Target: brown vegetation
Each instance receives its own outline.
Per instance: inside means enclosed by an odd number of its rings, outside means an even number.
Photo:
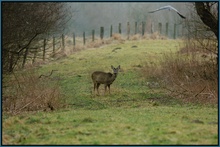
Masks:
[[[26,111],[53,110],[58,108],[62,106],[62,102],[61,100],[60,93],[58,85],[59,77],[56,77],[52,78],[52,71],[50,74],[46,75],[42,75],[40,76],[37,72],[33,70],[28,70],[30,71],[21,72],[16,74],[10,75],[10,77],[5,76],[3,80],[3,88],[2,92],[3,92],[2,96],[3,102],[3,112],[14,114],[15,114]]]
[[[158,65],[153,64],[148,62],[143,70],[144,76],[149,80],[159,84],[162,88],[166,89],[169,94],[173,97],[178,98],[188,103],[189,102],[204,104],[217,104],[218,100],[218,66],[216,57],[213,53],[207,52],[197,45],[193,47],[189,46],[186,46],[178,51],[180,52],[174,53],[164,54],[162,59],[160,60]]]

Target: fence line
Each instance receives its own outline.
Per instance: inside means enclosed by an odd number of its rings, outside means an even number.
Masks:
[[[60,49],[63,51],[65,51],[65,36],[63,33],[61,36],[61,40],[57,39],[54,35],[52,38],[52,45],[49,46],[47,39],[44,39],[43,42],[42,47],[42,51],[40,48],[33,51],[32,54],[33,52],[32,62],[35,62],[36,56],[37,58],[37,53],[41,52],[41,54],[43,50],[42,58],[44,62],[46,58],[46,51],[47,49],[52,47],[52,55],[55,55],[56,50]],[[128,21],[126,27],[123,29],[127,31],[123,33],[122,30],[122,23],[119,23],[118,26],[118,30],[119,31],[115,30],[116,33],[126,36],[126,37],[129,41],[131,35],[131,31],[132,27],[134,27],[133,30],[134,30],[133,35],[139,34],[143,37],[146,33],[146,27],[147,29],[146,21],[145,23],[144,21],[140,23],[136,22],[132,26]],[[164,36],[167,36],[172,35],[172,38],[175,39],[178,37],[178,33],[177,35],[178,29],[177,24],[174,24],[173,27],[173,34],[170,34],[169,27],[170,26],[171,27],[168,22],[164,25],[164,29],[165,28],[163,31],[163,25],[162,23],[158,23],[157,32],[160,34],[164,34]],[[96,36],[100,35],[100,39],[103,40],[105,35],[104,35],[106,31],[102,25],[100,28],[100,30],[97,34],[94,29],[92,30],[91,31],[91,35],[87,35],[90,36],[91,36],[91,41],[94,42]],[[72,41],[73,51],[76,47],[76,34],[74,31],[72,34]],[[151,23],[150,28],[150,33],[148,34],[152,34],[157,31],[153,30],[155,27],[153,23]],[[83,35],[82,41],[84,46],[85,44],[86,46],[86,32],[84,31],[82,35]],[[113,25],[110,25],[109,35],[110,39],[113,35]],[[25,56],[27,56],[28,52],[29,51],[25,52]],[[60,46],[58,48],[57,45],[59,42]],[[23,65],[24,67],[25,62],[24,60]],[[183,30],[180,32],[183,33]]]

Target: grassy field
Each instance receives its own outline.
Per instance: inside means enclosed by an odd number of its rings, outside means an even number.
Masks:
[[[175,52],[184,44],[179,40],[142,40],[140,41],[127,41],[121,45],[117,43],[100,47],[96,49],[89,49],[77,52],[61,60],[55,61],[41,67],[38,71],[42,74],[48,73],[52,70],[57,70],[53,75],[53,79],[59,79],[59,84],[62,95],[68,105],[66,108],[50,112],[43,112],[25,113],[15,116],[3,115],[3,123],[2,134],[3,144],[20,144],[25,145],[29,144],[58,145],[85,145],[89,144],[94,145],[114,145],[112,144],[123,145],[141,144],[152,145],[174,145],[178,144],[185,145],[214,145],[218,144],[218,109],[214,107],[185,104],[173,98],[167,96],[165,92],[158,87],[149,88],[147,80],[142,77],[141,69],[148,63],[156,65],[165,52]],[[93,94],[93,86],[91,78],[91,73],[96,70],[111,72],[111,65],[116,66],[120,65],[121,69],[116,80],[111,87],[111,94],[104,95],[104,88],[102,84],[100,87],[101,95],[97,96]]]

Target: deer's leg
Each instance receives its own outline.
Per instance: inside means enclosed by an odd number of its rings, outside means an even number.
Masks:
[[[96,84],[95,82],[94,85],[94,93],[95,95]]]
[[[97,83],[96,87],[97,85],[97,91],[99,96],[99,90],[98,89],[100,85],[100,83]]]
[[[110,95],[110,84],[108,85],[109,93]]]
[[[106,90],[108,85],[106,83],[105,85],[105,93],[106,95]]]

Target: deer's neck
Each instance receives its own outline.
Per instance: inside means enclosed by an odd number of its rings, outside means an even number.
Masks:
[[[113,73],[112,76],[114,79],[117,77],[117,73]]]
[[[111,82],[111,83],[116,79],[117,75],[117,73],[113,73],[112,75],[111,73],[111,79],[110,77],[109,82]]]
[[[117,76],[117,73],[113,73],[112,78],[115,80]]]

